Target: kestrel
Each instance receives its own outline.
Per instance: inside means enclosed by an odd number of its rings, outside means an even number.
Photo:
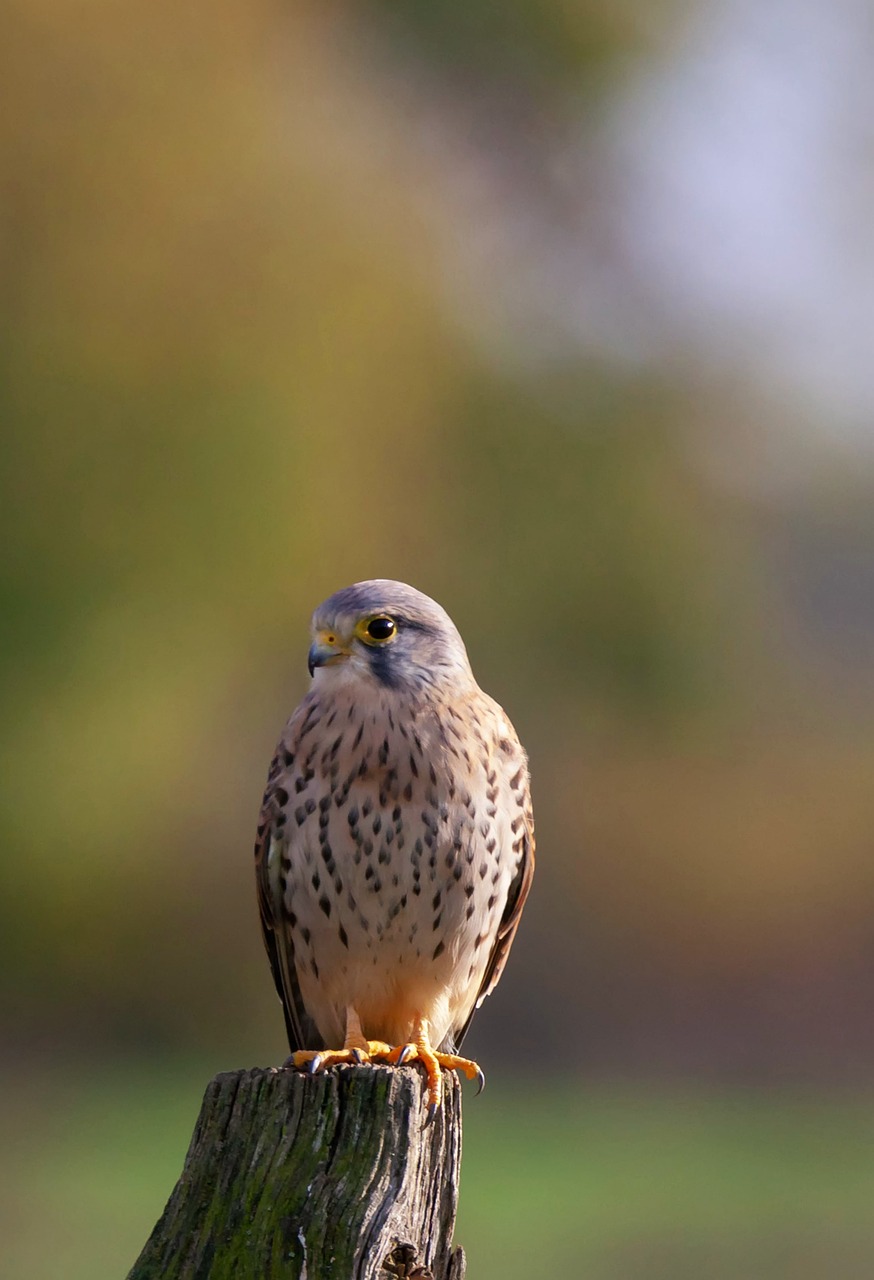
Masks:
[[[504,711],[476,684],[462,639],[446,612],[428,596],[400,582],[373,579],[342,589],[318,607],[312,619],[311,688],[284,728],[269,773],[256,842],[256,875],[264,940],[284,1012],[293,1065],[316,1071],[340,1062],[421,1061],[428,1075],[430,1119],[442,1103],[441,1067],[483,1079],[478,1065],[456,1055],[475,1011],[500,980],[529,889],[535,862],[527,758]]]

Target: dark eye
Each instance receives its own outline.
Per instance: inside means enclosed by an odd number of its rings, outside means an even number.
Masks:
[[[395,633],[397,629],[396,624],[392,618],[385,616],[381,616],[371,619],[367,626],[366,630],[369,637],[378,641],[385,641],[392,637]]]

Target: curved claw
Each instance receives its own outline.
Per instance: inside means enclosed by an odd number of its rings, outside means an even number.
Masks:
[[[485,1087],[485,1075],[481,1068],[478,1068],[476,1077],[477,1081],[477,1087],[476,1096],[480,1095]]]
[[[425,1120],[424,1119],[423,1128],[428,1128],[434,1121],[440,1108],[439,1102],[432,1102],[428,1107]]]
[[[414,1056],[416,1052],[416,1046],[407,1042],[401,1049],[397,1058],[397,1065],[402,1066]]]
[[[357,1064],[362,1065],[367,1061],[367,1057],[363,1050],[359,1048],[353,1048],[351,1052]]]
[[[318,1054],[307,1064],[307,1072],[311,1075],[315,1075],[319,1070],[322,1064],[322,1056]]]

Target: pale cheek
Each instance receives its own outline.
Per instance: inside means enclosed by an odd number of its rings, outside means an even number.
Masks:
[[[313,688],[322,693],[332,693],[359,684],[362,680],[370,677],[371,673],[365,656],[353,653],[346,661],[332,665],[315,668],[313,675]]]

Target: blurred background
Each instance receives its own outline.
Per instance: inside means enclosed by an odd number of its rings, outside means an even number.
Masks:
[[[54,0],[6,0],[0,56],[2,559],[0,879],[0,1227],[10,1277],[112,1280],[131,1266],[177,1177],[204,1086],[215,1071],[282,1060],[285,1041],[255,912],[250,846],[268,762],[281,725],[305,689],[308,614],[331,591],[366,576],[401,577],[438,598],[460,625],[479,680],[509,711],[532,758],[540,868],[507,974],[466,1042],[485,1065],[491,1088],[467,1108],[460,1239],[478,1280],[557,1273],[594,1280],[856,1277],[874,1265],[874,1011],[874,353],[874,87],[870,15],[862,0],[617,0],[321,4],[218,0],[206,12],[157,0],[63,5]]]

